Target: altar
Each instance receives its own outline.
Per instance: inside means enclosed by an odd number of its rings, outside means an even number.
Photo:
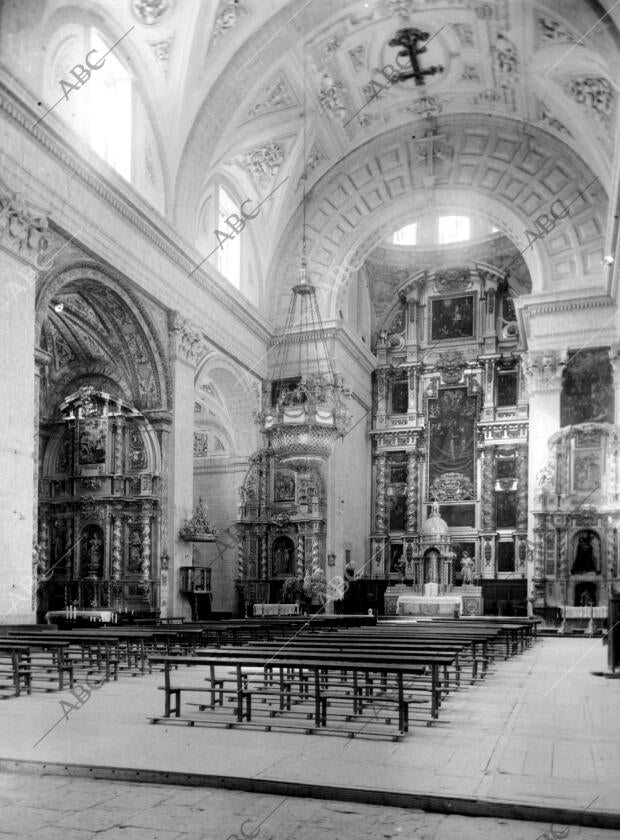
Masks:
[[[432,616],[436,615],[454,617],[459,616],[462,612],[462,600],[459,594],[454,593],[444,594],[439,594],[438,584],[426,583],[424,589],[424,594],[401,594],[397,600],[396,611],[397,615],[411,615]]]
[[[387,587],[384,598],[385,615],[407,615],[457,617],[461,615],[483,615],[482,588],[474,585],[475,563],[468,555],[461,561],[464,581],[461,586],[454,586],[453,575],[453,555],[447,523],[441,518],[436,501],[421,530],[417,550],[411,557],[412,577],[411,586],[407,586],[404,566],[400,583]]]

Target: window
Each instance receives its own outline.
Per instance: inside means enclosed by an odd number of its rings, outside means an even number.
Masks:
[[[97,55],[92,57],[99,61],[105,54],[105,66],[99,71],[93,71],[88,83],[92,105],[90,110],[88,124],[90,136],[89,141],[95,151],[129,181],[131,176],[132,101],[132,83],[131,78],[114,52],[108,52],[109,49],[94,29],[91,33],[91,49],[97,49]]]
[[[393,244],[415,246],[417,243],[417,223],[413,223],[402,228],[393,234]]]
[[[94,69],[90,69],[90,76],[72,91],[69,87],[64,89],[66,101],[62,100],[57,113],[109,164],[127,180],[131,179],[133,96],[131,76],[114,51],[110,52],[110,48],[96,30],[88,29],[81,41],[85,46],[84,55],[89,54],[89,61]],[[57,80],[62,78],[68,85],[77,85],[77,80],[69,71],[74,64],[78,41],[74,39],[60,56],[56,71]],[[79,64],[86,68],[87,61],[83,59]]]
[[[447,244],[455,242],[465,241],[470,239],[470,221],[469,217],[459,216],[442,216],[438,218],[437,239],[437,244]]]
[[[233,234],[234,238],[224,240],[215,252],[216,267],[236,289],[240,289],[241,273],[241,251],[240,236],[226,224],[226,219],[233,215],[240,216],[240,208],[223,186],[219,185],[217,196],[217,229],[228,235]]]

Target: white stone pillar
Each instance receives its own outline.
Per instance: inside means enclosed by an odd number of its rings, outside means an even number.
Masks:
[[[527,570],[528,578],[528,594],[533,594],[533,580],[540,580],[544,577],[543,554],[543,545],[540,531],[535,530],[535,496],[538,489],[537,475],[546,464],[549,453],[548,440],[560,427],[560,399],[562,384],[562,374],[567,358],[556,351],[530,352],[523,360],[524,371],[527,377],[529,397],[529,435],[528,538],[534,543],[534,551]]]
[[[528,380],[529,402],[529,475],[530,479],[528,489],[528,530],[531,538],[534,525],[533,515],[535,494],[537,487],[536,476],[546,463],[548,455],[548,440],[560,427],[560,398],[562,383],[562,374],[566,361],[556,350],[536,353],[530,352],[524,361],[525,372]]]
[[[0,578],[0,623],[30,623],[36,621],[35,608],[36,584],[34,580],[36,565],[33,561],[34,537],[36,533],[37,492],[36,427],[35,315],[36,271],[26,261],[33,262],[41,252],[41,243],[35,236],[33,218],[18,199],[0,194],[0,346],[0,380],[3,384],[0,402],[0,560],[3,569]]]
[[[191,518],[193,509],[193,443],[194,421],[194,378],[196,365],[202,353],[203,343],[201,333],[177,313],[172,313],[169,322],[170,346],[170,362],[174,391],[172,424],[170,448],[169,495],[169,520],[170,524],[168,553],[170,558],[168,574],[168,586],[166,614],[191,617],[191,607],[179,592],[180,578],[178,570],[182,565],[186,565],[185,557],[188,552],[187,544],[180,539],[179,530],[185,519]]]

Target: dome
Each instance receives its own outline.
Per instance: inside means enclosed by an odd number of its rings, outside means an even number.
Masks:
[[[433,504],[431,513],[423,524],[422,526],[421,533],[423,537],[433,536],[434,537],[443,537],[448,536],[449,533],[448,526],[444,519],[440,516],[438,503],[435,501]]]

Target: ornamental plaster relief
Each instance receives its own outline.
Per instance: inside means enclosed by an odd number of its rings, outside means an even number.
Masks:
[[[196,366],[202,357],[207,352],[208,347],[202,334],[189,320],[182,317],[177,313],[172,313],[170,319],[171,350],[174,357],[183,361],[192,366]]]
[[[19,193],[11,191],[4,183],[0,181],[0,245],[9,251],[29,261],[34,261],[38,268],[49,248],[50,236],[48,232],[48,215],[31,207]]]

